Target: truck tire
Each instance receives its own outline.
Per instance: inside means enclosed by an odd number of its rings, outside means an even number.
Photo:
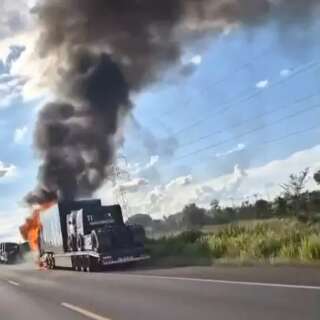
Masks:
[[[87,272],[91,272],[94,271],[92,260],[90,256],[85,256],[84,258],[85,264],[84,262],[85,267],[85,271]]]
[[[80,271],[80,262],[79,257],[74,257],[74,267],[75,271]]]
[[[56,265],[55,267],[55,259],[53,255],[51,257],[51,268],[52,270],[55,269]]]
[[[47,266],[48,269],[53,270],[55,267],[55,260],[53,255],[52,254],[48,254],[46,258],[46,262]]]
[[[79,271],[83,272],[85,271],[84,262],[84,257],[80,256],[78,258],[79,267]]]
[[[76,259],[73,255],[71,258],[71,260],[72,270],[76,271]]]
[[[90,272],[99,272],[101,269],[101,267],[97,258],[89,256],[91,257],[89,257],[90,263]]]
[[[50,261],[48,253],[47,255],[46,253],[44,261],[44,265],[45,269],[50,269]]]

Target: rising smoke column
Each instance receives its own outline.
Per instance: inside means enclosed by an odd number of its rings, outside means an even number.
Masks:
[[[43,162],[39,169],[39,188],[27,196],[27,201],[32,204],[55,200],[58,196],[65,199],[72,199],[76,196],[84,196],[89,195],[100,186],[106,176],[106,166],[113,162],[114,138],[121,115],[128,113],[131,107],[129,100],[129,88],[119,68],[109,55],[103,53],[97,54],[81,48],[72,51],[72,64],[69,70],[61,70],[61,90],[66,97],[73,98],[74,103],[58,101],[47,104],[40,112],[35,133],[35,143],[40,156]]]
[[[307,20],[309,16],[315,13],[320,0],[40,0],[34,11],[41,31],[38,47],[38,55],[43,59],[47,59],[51,62],[46,73],[46,80],[55,95],[55,100],[44,106],[39,115],[35,133],[35,146],[42,161],[39,171],[37,188],[26,197],[28,204],[39,204],[59,198],[72,198],[91,195],[107,179],[108,167],[113,161],[116,145],[115,137],[121,124],[132,108],[130,95],[143,89],[161,78],[163,72],[180,60],[182,44],[195,40],[211,32],[216,33],[227,27],[239,25],[254,26],[272,18],[286,25]]]

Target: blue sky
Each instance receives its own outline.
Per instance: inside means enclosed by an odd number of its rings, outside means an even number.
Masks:
[[[278,38],[286,35],[279,35],[276,27],[271,24],[254,32],[241,29],[224,36],[211,40],[208,46],[202,49],[190,48],[193,53],[202,55],[202,63],[190,77],[177,80],[166,85],[160,84],[139,96],[135,113],[138,121],[157,136],[175,138],[182,147],[178,147],[173,157],[162,162],[169,167],[164,173],[176,174],[173,169],[184,166],[195,170],[202,175],[210,170],[212,174],[217,175],[230,171],[236,160],[241,166],[260,165],[273,159],[286,157],[294,152],[318,144],[317,131],[310,132],[307,137],[302,135],[281,143],[270,145],[259,151],[255,149],[262,140],[266,141],[283,136],[298,129],[302,129],[317,123],[320,109],[314,109],[283,121],[274,126],[270,124],[295,112],[313,106],[319,99],[319,64],[294,76],[294,70],[302,70],[313,62],[319,61],[320,43],[317,38],[319,24],[314,25],[310,30],[306,30],[304,35],[285,46]],[[248,145],[235,159],[217,159],[214,154],[225,152],[240,143]],[[183,159],[180,157],[232,137],[234,140]],[[128,135],[127,144],[129,157],[140,155],[134,147],[136,143]],[[238,136],[249,130],[264,125],[264,129],[240,138]],[[270,84],[265,88],[257,89],[256,84],[267,80]],[[221,130],[221,134],[213,134],[204,140],[200,138]],[[306,99],[300,103],[294,103],[300,99]],[[246,121],[253,118],[256,121]],[[270,111],[278,108],[277,112]]]
[[[126,156],[127,162],[124,169],[131,176],[119,180],[116,186],[108,183],[96,193],[106,202],[117,201],[116,191],[122,190],[129,199],[129,214],[145,211],[158,217],[178,210],[191,200],[205,206],[215,197],[228,205],[230,198],[243,199],[257,190],[264,197],[274,195],[279,191],[278,186],[290,173],[308,166],[315,170],[319,168],[320,99],[320,22],[314,22],[307,28],[297,28],[280,32],[279,27],[271,23],[250,31],[241,27],[224,34],[209,38],[195,45],[184,48],[181,64],[164,74],[162,80],[133,97],[135,105],[133,116],[127,120],[124,130],[125,142],[119,153]],[[17,226],[27,213],[21,202],[24,195],[33,188],[36,182],[38,160],[32,145],[32,134],[42,97],[37,95],[27,96],[24,89],[36,74],[29,74],[27,80],[20,69],[27,54],[30,32],[25,37],[22,30],[12,30],[0,39],[0,137],[0,171],[6,172],[0,179],[0,232],[7,238],[17,238]],[[6,61],[11,51],[10,45],[26,46],[26,50],[9,65]],[[187,76],[181,76],[181,69],[188,64],[194,71]],[[310,189],[315,187],[310,180]],[[272,143],[265,143],[280,139]]]

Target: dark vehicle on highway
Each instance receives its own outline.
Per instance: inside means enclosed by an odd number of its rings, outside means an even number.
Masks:
[[[19,262],[21,259],[20,247],[19,244],[11,242],[7,242],[3,243],[0,243],[0,263],[7,264],[11,264]]]
[[[41,260],[50,270],[57,266],[66,267],[70,267],[75,270],[88,271],[96,270],[103,266],[130,263],[150,258],[145,254],[144,245],[145,233],[143,227],[136,225],[128,225],[124,223],[120,205],[102,206],[100,200],[82,200],[80,201],[60,202],[41,216],[41,221],[42,227],[39,244]]]

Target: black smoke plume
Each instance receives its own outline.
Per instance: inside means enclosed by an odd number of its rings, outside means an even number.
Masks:
[[[221,31],[228,27],[238,25],[254,26],[262,23],[268,19],[274,19],[287,25],[308,20],[318,10],[319,0],[40,0],[34,11],[38,21],[41,34],[38,46],[38,53],[41,58],[52,59],[46,74],[56,98],[54,102],[47,104],[40,113],[35,134],[35,144],[42,162],[39,171],[39,184],[35,191],[27,196],[27,203],[40,203],[56,199],[89,196],[107,179],[108,167],[113,161],[115,150],[115,136],[123,120],[131,109],[130,94],[137,92],[161,78],[161,74],[180,59],[182,45],[208,34]]]
[[[96,54],[82,49],[74,51],[72,58],[72,67],[67,71],[63,71],[62,78],[65,84],[61,84],[61,91],[67,97],[74,98],[75,104],[59,101],[47,104],[40,112],[35,133],[35,143],[40,156],[43,162],[39,169],[39,186],[35,191],[28,194],[26,199],[29,204],[48,202],[58,198],[71,199],[89,195],[101,185],[107,174],[107,166],[111,164],[114,156],[114,139],[121,116],[129,112],[131,105],[129,99],[129,87],[118,66],[109,55],[102,53]]]

